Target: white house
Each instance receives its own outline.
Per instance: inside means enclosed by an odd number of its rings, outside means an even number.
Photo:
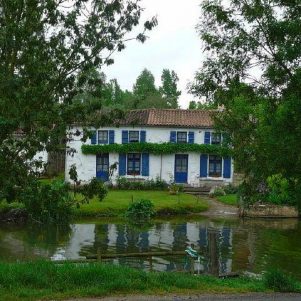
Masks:
[[[128,112],[123,120],[115,123],[119,125],[91,129],[94,135],[85,142],[82,142],[83,134],[83,129],[81,125],[74,125],[69,129],[72,134],[67,146],[75,151],[72,156],[67,154],[65,173],[66,180],[70,182],[69,170],[72,165],[76,164],[79,179],[84,182],[96,177],[104,181],[110,180],[114,185],[118,176],[136,180],[147,180],[159,178],[167,182],[186,184],[193,186],[200,186],[205,183],[213,181],[220,184],[232,183],[233,177],[233,163],[231,157],[219,150],[225,148],[221,146],[223,139],[223,134],[215,133],[213,128],[212,111],[202,110],[158,109],[146,109],[144,110],[136,110]],[[112,170],[112,166],[117,167]]]

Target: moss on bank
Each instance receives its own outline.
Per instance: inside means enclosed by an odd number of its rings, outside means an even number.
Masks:
[[[172,273],[149,273],[139,270],[132,269],[127,267],[96,263],[87,264],[73,264],[69,263],[59,264],[55,264],[50,262],[40,261],[32,263],[0,263],[0,300],[13,301],[46,299],[62,299],[67,298],[101,296],[116,294],[133,294],[188,293],[230,293],[261,292],[268,291],[263,280],[259,280],[242,277],[241,278],[223,279],[216,278],[209,276],[193,276],[188,274]]]

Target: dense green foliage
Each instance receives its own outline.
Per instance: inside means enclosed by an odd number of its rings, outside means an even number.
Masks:
[[[161,77],[162,85],[159,89],[162,95],[162,96],[166,101],[169,108],[171,108],[175,109],[179,107],[178,103],[178,99],[182,92],[177,90],[177,83],[179,79],[175,71],[171,71],[168,69],[163,69],[162,75]]]
[[[201,275],[197,277],[191,275],[180,273],[170,273],[164,272],[160,273],[146,272],[125,267],[97,263],[83,264],[56,264],[49,262],[42,261],[31,263],[0,263],[0,301],[19,301],[49,299],[64,299],[103,296],[117,294],[154,294],[183,293],[183,289],[190,294],[209,293],[229,293],[262,292],[267,291],[263,281],[245,277],[222,279],[210,276]]]
[[[97,145],[82,145],[81,149],[82,149],[83,154],[92,154],[111,153],[115,153],[144,152],[149,153],[157,155],[166,154],[170,154],[180,152],[193,152],[207,154],[218,154],[223,156],[227,156],[231,155],[232,150],[227,147],[223,146],[216,145],[198,144],[191,144],[169,143],[130,143],[128,144],[119,144]]]
[[[68,185],[61,181],[55,181],[50,184],[43,184],[38,181],[35,181],[21,192],[19,196],[21,202],[24,203],[26,209],[29,215],[34,221],[45,222],[53,222],[64,223],[68,222],[71,216],[72,211],[72,207],[74,203],[70,195]]]
[[[300,291],[300,284],[297,280],[290,276],[286,274],[281,270],[277,269],[267,271],[264,275],[264,280],[266,287],[273,290],[277,292],[296,292]]]
[[[139,200],[138,200],[131,203],[130,204],[126,211],[125,215],[131,222],[138,223],[143,223],[149,221],[155,214],[154,204],[150,200],[143,199]]]
[[[83,87],[82,92],[75,96],[75,99],[77,103],[87,102],[97,107],[101,102],[103,109],[119,109],[123,110],[136,109],[159,108],[178,108],[178,99],[181,94],[177,87],[178,77],[174,70],[163,69],[161,79],[161,86],[156,88],[154,75],[148,69],[144,69],[138,76],[133,86],[133,91],[122,90],[117,80],[114,79],[107,81],[105,74],[93,70],[86,73],[86,77],[88,78],[88,83]]]
[[[85,198],[81,201],[84,202],[89,202],[90,199],[95,198],[99,201],[101,202],[106,196],[108,192],[108,190],[104,183],[100,181],[96,178],[92,178],[90,182],[79,187],[78,192],[82,194],[84,197]]]
[[[125,40],[131,39],[129,32],[138,25],[142,10],[138,1],[124,0],[109,1],[105,0],[99,1],[91,0],[88,6],[86,0],[69,1],[65,0],[58,1],[48,0],[42,1],[32,0],[22,1],[2,1],[0,5],[0,152],[0,197],[11,201],[15,196],[15,190],[28,186],[36,176],[36,168],[42,165],[40,159],[32,160],[35,154],[45,148],[49,151],[62,148],[67,126],[77,120],[84,121],[90,113],[100,108],[102,104],[91,99],[84,101],[79,101],[74,97],[91,85],[91,70],[98,70],[104,65],[109,65],[113,63],[112,54],[125,48]],[[146,38],[145,32],[152,29],[157,23],[156,19],[152,19],[145,22],[141,32],[132,38],[144,42]],[[100,88],[89,91],[96,97],[102,92]]]
[[[278,203],[288,203],[297,204],[301,199],[301,130],[300,126],[301,114],[301,71],[300,64],[301,54],[300,41],[301,13],[299,1],[229,0],[231,1],[207,0],[202,3],[202,18],[198,28],[207,58],[198,72],[194,82],[191,86],[191,92],[200,97],[205,97],[207,102],[224,109],[216,117],[216,127],[229,133],[233,149],[236,170],[245,174],[246,180],[241,190],[244,201],[251,202],[262,200],[272,201]],[[281,200],[274,199],[280,190],[273,185],[268,185],[268,178],[276,177],[279,173],[283,179],[287,190],[284,194],[282,186]]]

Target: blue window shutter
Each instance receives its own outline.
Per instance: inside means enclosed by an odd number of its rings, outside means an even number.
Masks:
[[[188,143],[193,144],[194,142],[194,132],[189,132],[188,135]]]
[[[202,154],[200,158],[200,177],[207,177],[208,175],[208,167],[207,169],[208,163],[208,155],[206,154]]]
[[[172,143],[176,143],[176,131],[171,131],[170,134],[170,142]]]
[[[115,142],[115,131],[114,130],[110,130],[109,133],[109,144],[114,144]]]
[[[204,144],[210,144],[210,139],[211,133],[209,132],[205,132],[204,140]]]
[[[145,141],[146,143],[146,130],[145,132],[144,130],[140,132],[140,142],[144,143]]]
[[[119,154],[119,176],[125,176],[126,174],[126,154]]]
[[[223,177],[226,178],[231,178],[231,158],[229,157],[225,157],[224,160],[224,166]]]
[[[149,153],[142,153],[142,176],[149,176]]]
[[[97,135],[96,131],[93,131],[93,133],[90,139],[91,139],[91,144],[95,144],[94,145],[96,144],[97,137],[96,139]]]
[[[122,131],[122,144],[127,144],[128,142],[128,131]]]

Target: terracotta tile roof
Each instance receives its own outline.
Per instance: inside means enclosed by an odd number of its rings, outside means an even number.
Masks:
[[[171,109],[145,109],[143,110],[134,110],[130,111],[125,114],[125,119],[120,122],[120,125],[129,125],[152,126],[160,126],[196,128],[208,128],[213,127],[213,123],[212,114],[215,112],[211,110],[193,110]]]

